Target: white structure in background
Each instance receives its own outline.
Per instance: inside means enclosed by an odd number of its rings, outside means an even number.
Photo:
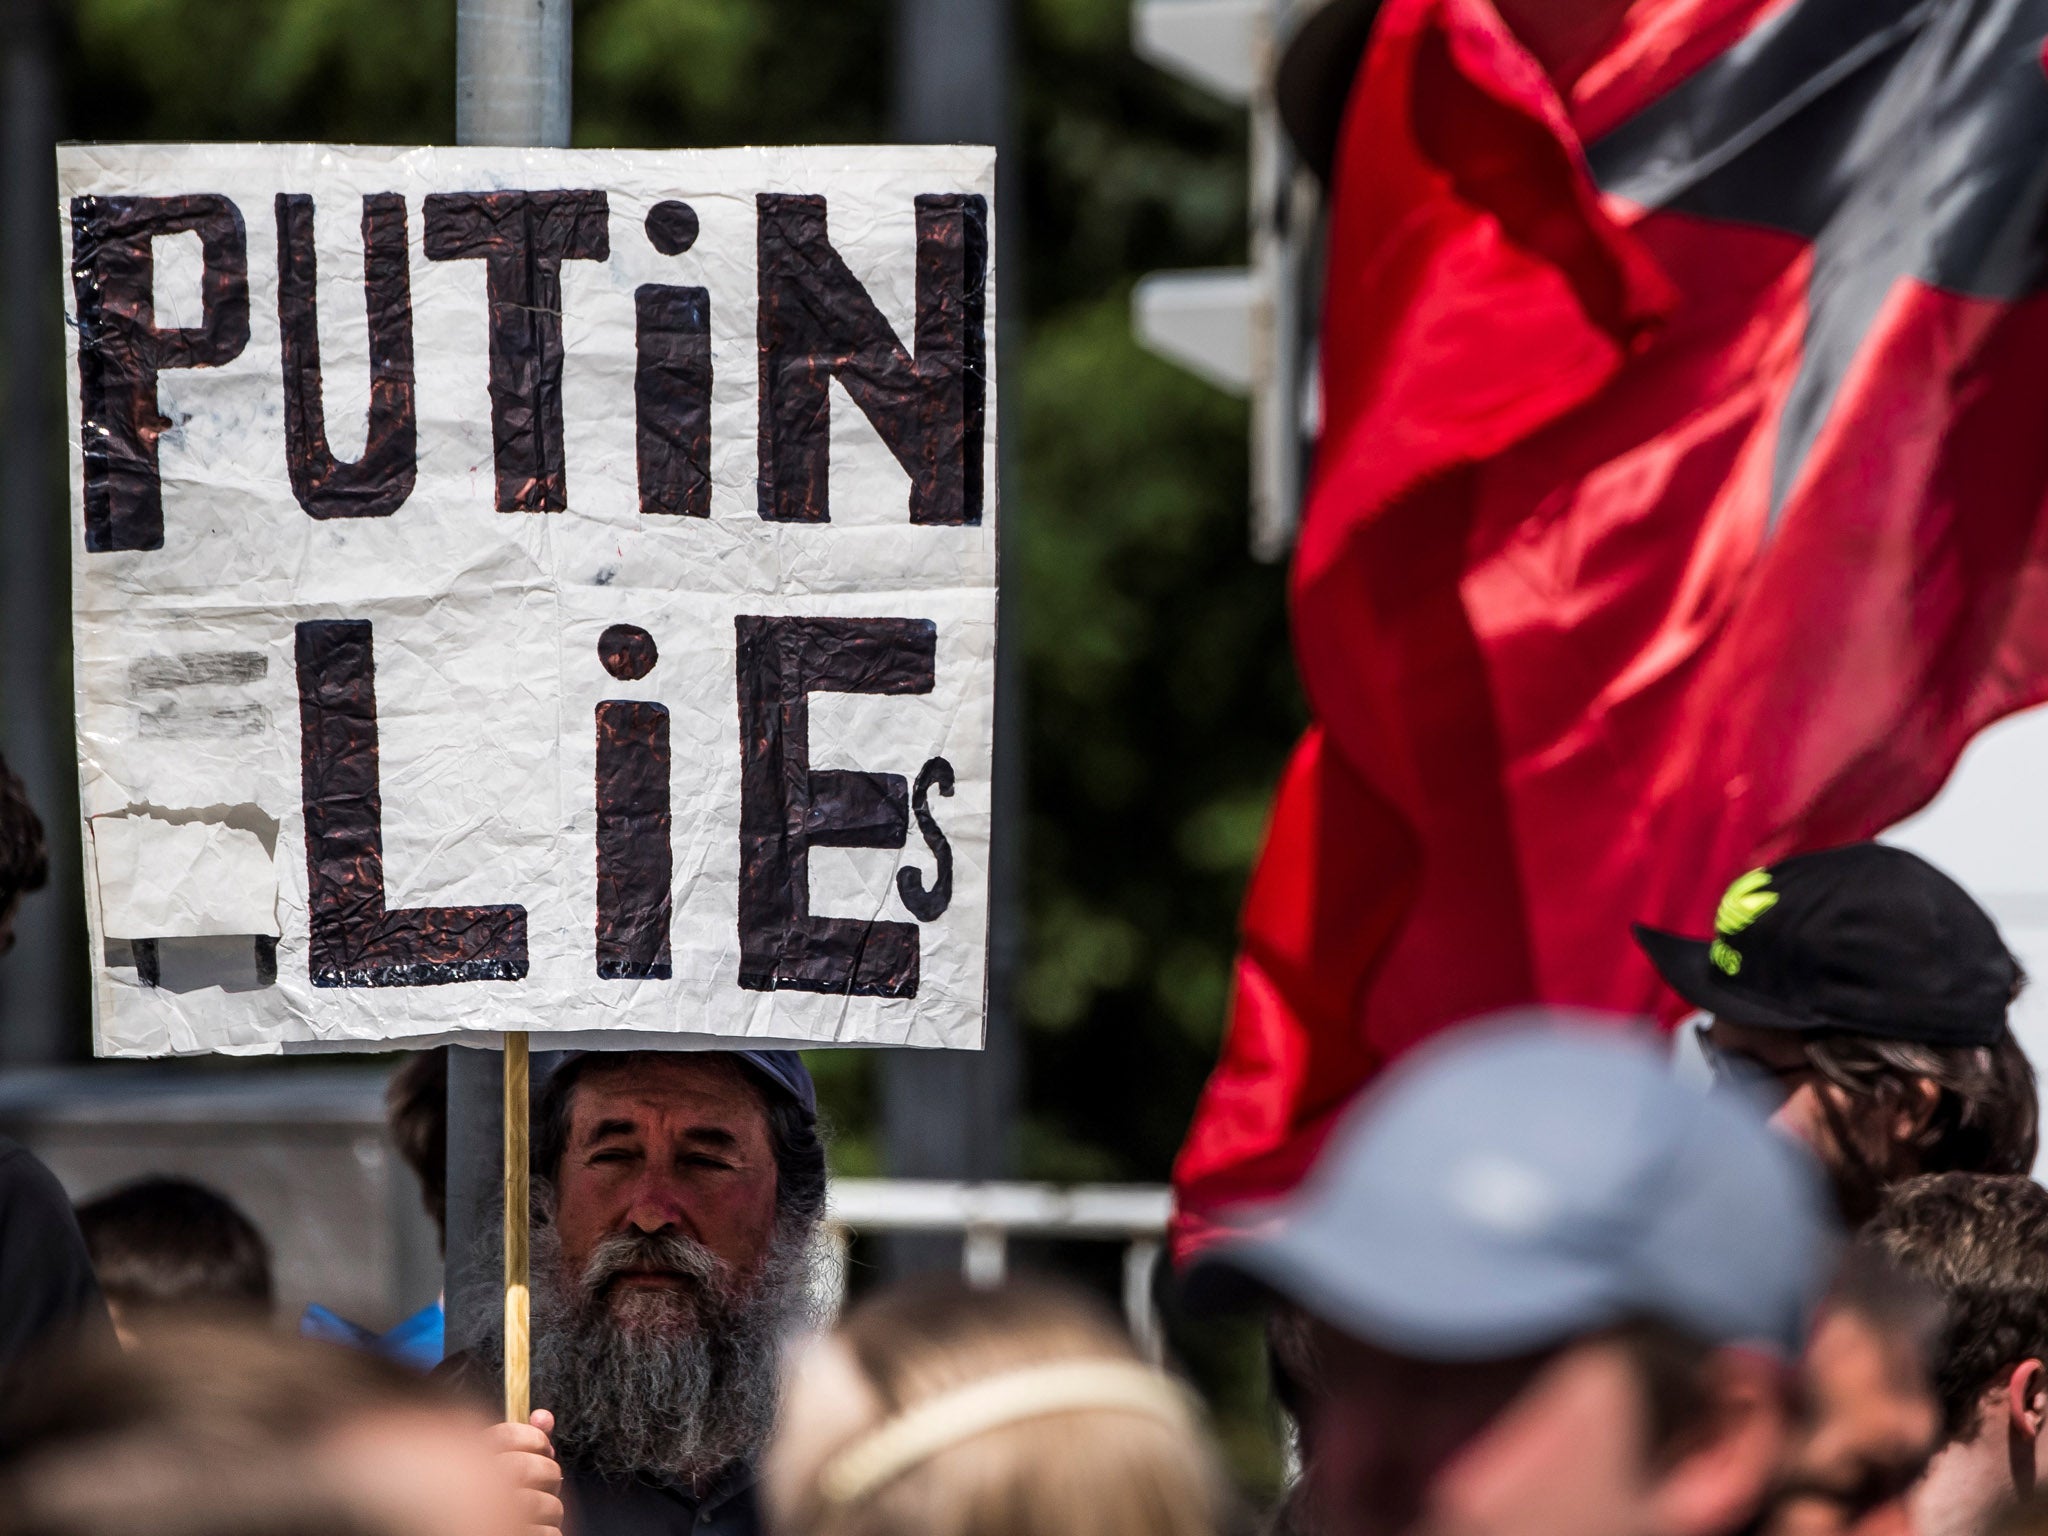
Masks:
[[[1252,411],[1251,551],[1258,560],[1275,561],[1286,556],[1298,521],[1311,370],[1304,333],[1307,272],[1317,201],[1308,177],[1300,171],[1272,102],[1273,63],[1295,0],[1137,0],[1132,11],[1133,48],[1141,58],[1225,100],[1246,105],[1250,115],[1249,268],[1155,273],[1140,280],[1133,295],[1133,330],[1142,344],[1227,392],[1250,396]]]
[[[2048,797],[2042,794],[2043,765],[2048,763],[2048,705],[2014,715],[1987,728],[1968,747],[1946,785],[1923,811],[1892,828],[1882,840],[1918,853],[1964,885],[1990,912],[2017,958],[2034,981],[2012,1013],[2015,1032],[2038,1072],[2048,1079]]]
[[[74,1201],[83,1201],[143,1176],[172,1175],[198,1180],[234,1200],[264,1234],[271,1247],[280,1326],[293,1329],[308,1302],[319,1302],[353,1320],[382,1330],[434,1299],[443,1279],[436,1234],[422,1204],[418,1182],[389,1140],[384,1101],[389,1067],[349,1065],[313,1070],[227,1069],[192,1063],[16,1069],[0,1074],[0,1132],[25,1144],[50,1167]]]
[[[1067,1186],[1024,1183],[966,1183],[931,1180],[835,1178],[829,1186],[824,1238],[833,1256],[826,1275],[834,1293],[824,1299],[834,1314],[844,1298],[845,1253],[852,1233],[933,1232],[962,1234],[962,1274],[972,1286],[999,1284],[1007,1270],[1007,1243],[1012,1236],[1107,1240],[1123,1244],[1122,1301],[1127,1324],[1140,1351],[1156,1364],[1164,1359],[1164,1339],[1155,1302],[1155,1282],[1171,1208],[1171,1192],[1164,1186],[1099,1184]]]

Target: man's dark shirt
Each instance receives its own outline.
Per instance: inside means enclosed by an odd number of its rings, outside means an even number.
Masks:
[[[598,1476],[563,1457],[563,1497],[567,1515],[566,1536],[762,1536],[752,1466],[735,1466],[716,1477],[701,1497],[671,1482],[638,1476],[623,1482]],[[431,1374],[492,1405],[499,1386],[497,1371],[466,1350],[450,1356]]]
[[[565,1466],[565,1503],[568,1513],[568,1536],[761,1536],[752,1468],[735,1468],[720,1476],[701,1499],[675,1485],[639,1478],[623,1483],[600,1479],[571,1465]]]

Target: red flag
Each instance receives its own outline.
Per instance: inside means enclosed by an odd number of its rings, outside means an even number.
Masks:
[[[1316,719],[1285,775],[1247,905],[1229,1034],[1176,1169],[1183,1251],[1232,1203],[1283,1191],[1302,1173],[1336,1110],[1387,1060],[1443,1026],[1503,1006],[1546,1001],[1641,1013],[1670,1003],[1629,937],[1630,921],[1701,930],[1734,874],[1793,852],[1873,835],[1930,799],[1976,729],[2048,693],[2048,74],[2048,0],[1637,0],[1620,34],[1563,95],[1485,0],[1387,0],[1350,103],[1337,165],[1323,329],[1324,430],[1293,575],[1296,648]]]

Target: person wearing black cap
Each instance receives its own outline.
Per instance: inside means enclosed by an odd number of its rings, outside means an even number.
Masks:
[[[533,1403],[550,1414],[571,1530],[578,1536],[755,1536],[754,1466],[775,1418],[781,1346],[810,1313],[810,1245],[824,1206],[826,1169],[811,1078],[795,1052],[571,1053],[551,1074],[536,1106],[534,1128],[535,1206],[531,1253]],[[451,1361],[453,1375],[496,1380],[503,1339],[493,1338],[477,1358]]]
[[[2035,1074],[2008,1027],[2007,1012],[2025,979],[1990,918],[1959,885],[1911,852],[1871,842],[1794,856],[1737,878],[1720,900],[1711,937],[1694,939],[1637,925],[1636,938],[1662,977],[1681,997],[1711,1016],[1699,1039],[1718,1080],[1765,1098],[1775,1123],[1810,1146],[1827,1167],[1845,1217],[1854,1224],[1869,1219],[1887,1186],[1928,1172],[2027,1173],[2039,1144]]]

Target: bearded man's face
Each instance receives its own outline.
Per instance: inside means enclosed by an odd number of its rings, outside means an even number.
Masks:
[[[779,1343],[807,1311],[809,1218],[779,1218],[773,1140],[760,1092],[733,1061],[718,1056],[634,1057],[588,1068],[570,1096],[566,1142],[555,1185],[541,1193],[547,1216],[534,1227],[534,1404],[557,1414],[556,1442],[570,1460],[605,1477],[650,1476],[697,1484],[758,1453],[774,1418]]]
[[[776,1220],[777,1175],[769,1124],[760,1092],[736,1063],[725,1057],[675,1055],[588,1068],[571,1096],[567,1142],[554,1185],[564,1280],[596,1278],[593,1298],[636,1327],[691,1327],[704,1286],[717,1278],[729,1290],[743,1291],[753,1282],[771,1246]],[[717,1262],[716,1278],[701,1263],[674,1264],[674,1244],[634,1242],[641,1238],[681,1238]]]

